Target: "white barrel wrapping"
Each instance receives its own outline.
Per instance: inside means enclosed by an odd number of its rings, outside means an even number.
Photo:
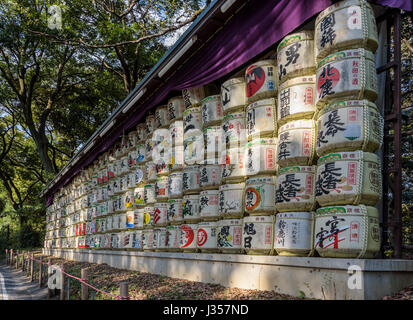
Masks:
[[[219,190],[206,190],[200,192],[200,196],[199,200],[200,204],[200,215],[202,219],[202,220],[206,221],[213,220],[217,220],[220,218],[219,207]]]
[[[184,147],[183,145],[181,146],[175,146],[170,149],[169,158],[169,163],[170,171],[181,170],[184,166]]]
[[[242,248],[242,219],[225,219],[218,222],[217,231],[217,245],[218,249],[222,252],[241,252]]]
[[[141,230],[135,230],[132,234],[132,249],[142,250],[143,249],[142,236],[143,231]]]
[[[194,221],[196,222],[200,220],[200,209],[199,194],[192,194],[190,195],[184,195],[182,204],[183,208],[183,217],[184,221],[190,223],[188,222]]]
[[[168,175],[168,194],[169,198],[182,198],[183,194],[183,180],[182,182],[183,177],[183,173],[180,171],[176,171],[171,173]]]
[[[179,199],[169,199],[167,203],[168,203],[167,220],[168,223],[175,224],[179,223],[183,221],[183,199],[181,198]]]
[[[221,184],[222,177],[221,170],[221,166],[219,163],[219,159],[208,159],[203,161],[203,162],[199,167],[200,172],[199,173],[199,182],[200,188],[205,189],[217,189]]]
[[[157,242],[156,247],[157,251],[164,251],[167,249],[168,241],[168,235],[167,231],[165,227],[161,227],[157,229]]]
[[[247,179],[245,183],[244,204],[244,209],[246,214],[253,215],[269,215],[274,214],[275,208],[275,180],[276,180],[274,176],[263,176],[259,177],[255,177]]]
[[[134,227],[140,229],[142,229],[144,225],[143,223],[144,219],[145,208],[139,208],[134,210]]]
[[[144,135],[145,137],[146,124],[144,121],[143,123],[139,123],[136,127],[136,140],[137,144],[141,143],[145,140]],[[110,157],[109,159],[111,159]]]
[[[250,104],[246,108],[246,123],[248,141],[254,138],[267,137],[272,137],[277,135],[276,108],[276,98],[269,98],[267,99],[259,100]]]
[[[195,165],[193,166],[188,166],[183,168],[182,186],[183,192],[184,194],[198,192],[200,188],[199,182],[200,178],[199,165]]]
[[[347,205],[345,206],[338,206],[324,207],[317,209],[315,217],[314,242],[314,247],[320,256],[325,257],[350,258],[374,258],[380,250],[380,231],[378,210],[374,207],[362,205],[356,206]]]
[[[146,158],[145,155],[145,143],[138,143],[136,149],[136,159],[137,163],[142,163],[148,160]]]
[[[250,176],[254,175],[263,174],[268,174],[270,173],[275,174],[277,170],[276,158],[277,142],[277,138],[264,138],[260,139],[256,139],[248,143],[245,150],[246,168],[246,175]]]
[[[196,249],[197,242],[196,238],[197,224],[184,224],[180,226],[181,234],[181,244],[180,248],[184,250],[184,251],[188,250],[192,250],[191,251]]]
[[[217,222],[201,222],[198,224],[197,235],[197,248],[201,250],[201,252],[216,251],[217,251]]]
[[[221,95],[212,95],[214,96],[209,96],[205,98],[201,101],[201,106],[202,126],[205,127],[221,122],[223,117],[223,110],[221,100]]]
[[[181,119],[176,121],[172,122],[169,127],[169,132],[172,146],[181,146],[183,145],[184,137],[184,123]]]
[[[274,228],[274,216],[251,216],[243,218],[243,228],[242,241],[243,249],[245,249],[248,254],[271,254],[273,250]]]
[[[277,213],[275,221],[275,225],[274,248],[279,255],[284,256],[305,256],[312,255],[313,249],[314,217],[313,212],[286,212],[282,213]]]
[[[201,108],[199,107],[191,107],[193,108],[186,109],[183,115],[184,127],[184,138],[193,134],[194,130],[202,130],[202,121]]]
[[[202,131],[197,131],[198,134],[195,134],[190,136],[186,136],[184,139],[184,163],[189,166],[200,163],[204,158],[204,137]]]
[[[169,124],[168,112],[168,108],[167,105],[161,105],[163,106],[158,106],[155,111],[155,129],[167,127]]]
[[[234,184],[229,184],[223,185],[219,187],[219,212],[221,216],[226,217],[242,217],[244,210],[243,199],[243,195],[245,187],[245,183],[236,183]]]
[[[144,187],[136,187],[134,190],[134,206],[137,207],[141,207],[145,205],[145,202]]]
[[[222,125],[222,144],[230,147],[231,148],[243,145],[247,140],[246,131],[245,116],[245,112],[239,112],[237,113],[232,113],[228,114],[223,118]]]
[[[233,78],[228,80],[221,85],[221,93],[222,105],[224,114],[244,108],[246,103],[246,83],[244,78],[240,77],[238,78]]]
[[[144,201],[145,205],[148,204],[152,204],[156,202],[155,184],[148,184],[144,186]]]
[[[151,206],[146,206],[144,209],[143,227],[146,229],[147,228],[152,228],[153,223],[153,219],[154,207],[153,205]]]
[[[315,195],[315,175],[317,166],[293,166],[279,169],[276,180],[275,202],[275,206],[278,212],[295,211],[310,211],[314,210],[316,206]]]
[[[173,121],[174,121],[182,119],[185,108],[184,100],[181,96],[177,96],[172,98],[168,100],[168,120],[172,125]]]
[[[147,140],[152,134],[154,130],[155,124],[155,117],[152,113],[152,115],[147,115],[145,119],[145,125],[146,123],[144,134],[144,140]]]
[[[224,183],[233,182],[240,182],[244,181],[246,176],[245,161],[245,148],[233,148],[227,149],[222,151],[221,156],[221,166],[222,180]]]
[[[155,182],[157,177],[156,172],[156,165],[154,162],[150,161],[149,161],[145,163],[145,181],[150,182]]]
[[[168,193],[168,176],[160,176],[162,177],[158,177],[155,184],[155,197],[157,201],[163,201],[167,200],[169,196]]]
[[[246,70],[245,76],[246,82],[246,94],[247,102],[250,103],[258,100],[275,96],[277,91],[278,84],[277,69],[275,60],[264,60],[255,63],[249,66]]]
[[[194,107],[200,105],[203,98],[204,100],[205,96],[205,90],[203,86],[187,89],[182,89],[182,96],[184,100],[185,109],[186,108]]]
[[[158,202],[154,204],[153,223],[154,226],[166,226],[167,222],[168,208],[168,203],[166,202]]]
[[[208,158],[214,158],[221,154],[222,151],[225,147],[222,142],[223,142],[223,133],[222,126],[221,125],[217,126],[212,126],[203,128],[204,144],[205,156]]]

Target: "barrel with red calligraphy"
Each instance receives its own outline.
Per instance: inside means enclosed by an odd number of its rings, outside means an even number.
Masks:
[[[374,258],[378,253],[380,249],[380,236],[379,217],[378,210],[374,207],[362,205],[355,206],[349,205],[343,206],[334,206],[324,207],[317,209],[315,217],[314,240],[314,248],[321,257],[348,258]]]
[[[216,252],[220,252],[218,251],[217,242],[217,222],[211,222],[201,222],[198,224],[197,233],[197,248],[202,252],[210,252],[208,253]]]
[[[370,152],[375,152],[380,148],[383,138],[383,129],[384,121],[376,105],[368,100],[347,100],[336,102],[325,107],[318,113],[317,126],[317,142],[316,151],[319,157],[332,152],[360,150]]]
[[[246,167],[246,175],[249,176],[265,174],[275,174],[277,170],[276,156],[277,144],[277,138],[263,138],[259,139],[255,139],[249,142],[246,147],[245,151]]]
[[[162,226],[166,226],[167,222],[168,203],[166,202],[158,202],[154,204],[153,221],[153,225],[156,227]]]
[[[269,215],[274,214],[275,210],[275,176],[261,176],[257,177],[253,177],[246,180],[245,184],[244,201],[244,205],[245,213],[249,215]]]
[[[242,240],[243,248],[247,254],[271,255],[273,251],[274,227],[274,220],[275,216],[262,216],[254,215],[254,216],[243,217],[243,229]]]
[[[221,156],[221,165],[222,181],[223,183],[238,182],[242,182],[246,179],[245,160],[245,149],[241,147],[240,148],[236,147],[236,148],[226,149],[222,151]]]
[[[336,3],[327,8],[318,15],[315,22],[315,55],[317,62],[331,53],[346,49],[363,48],[370,50],[374,53],[378,46],[378,36],[375,15],[368,1],[362,0],[345,0]]]
[[[360,151],[342,152],[332,153],[321,157],[318,161],[317,173],[315,185],[315,192],[316,200],[320,206],[336,205],[341,204],[355,204],[375,205],[381,199],[382,191],[382,181],[380,160],[376,154]]]
[[[181,234],[181,245],[180,247],[183,252],[193,252],[197,251],[197,241],[196,237],[197,229],[197,224],[183,224],[180,226]]]

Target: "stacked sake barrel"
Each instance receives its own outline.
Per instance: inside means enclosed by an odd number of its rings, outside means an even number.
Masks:
[[[246,178],[243,199],[243,207],[245,215],[243,219],[242,238],[242,248],[248,254],[271,254],[273,250],[273,244],[275,209],[275,178],[277,167],[275,159],[277,142],[277,122],[276,115],[277,101],[276,97],[278,85],[276,60],[261,60],[247,67],[245,74],[246,102],[245,114],[246,128],[245,169]]]
[[[321,208],[317,209],[315,220],[314,247],[322,257],[370,258],[375,256],[380,246],[380,236],[378,220],[378,210],[374,207],[382,196],[380,160],[375,153],[381,146],[383,132],[383,120],[377,107],[374,103],[377,97],[377,83],[374,53],[377,47],[377,34],[373,10],[366,1],[356,0],[340,1],[320,13],[316,19],[315,30],[315,57],[317,64],[316,78],[317,88],[316,104],[317,108],[317,139],[316,152],[319,157],[315,184],[316,199]]]
[[[277,212],[275,221],[274,242],[274,249],[279,255],[294,256],[306,256],[312,254],[313,224],[313,217],[316,204],[314,195],[315,155],[315,145],[316,135],[315,122],[312,118],[315,112],[315,86],[314,37],[313,31],[306,30],[286,36],[279,44],[277,48],[278,78],[279,82],[278,93],[277,118],[278,128],[278,142],[276,154],[276,162],[279,167],[276,179],[275,194],[275,205]]]

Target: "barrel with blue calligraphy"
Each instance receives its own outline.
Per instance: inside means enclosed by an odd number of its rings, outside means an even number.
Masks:
[[[180,249],[184,252],[196,252],[197,250],[197,241],[196,237],[197,229],[198,228],[197,224],[189,223],[191,224],[187,223],[186,224],[182,224],[180,227],[181,233],[181,244]]]
[[[246,108],[246,119],[247,137],[250,142],[253,138],[257,138],[272,137],[277,136],[276,103],[276,99],[274,98],[265,99],[259,100],[250,104]]]
[[[199,86],[199,87],[183,89],[182,91],[182,95],[184,102],[185,108],[195,107],[201,105],[201,101],[205,98],[205,90],[203,86]]]
[[[273,251],[274,227],[274,220],[275,216],[249,216],[243,218],[243,227],[242,242],[243,248],[247,254],[271,255]]]
[[[220,220],[217,224],[217,247],[221,253],[240,253],[243,251],[242,246],[242,219],[226,219]]]
[[[246,214],[251,215],[271,215],[275,213],[275,176],[260,176],[258,177],[254,177],[247,179],[245,183],[244,204],[244,209]]]
[[[232,218],[242,218],[244,213],[243,195],[245,187],[245,183],[230,183],[232,184],[227,184],[219,186],[219,212],[222,217],[227,218],[231,217]]]
[[[223,110],[221,100],[221,95],[212,95],[214,96],[209,96],[205,98],[201,101],[201,105],[202,125],[204,128],[213,125],[220,124],[222,120],[223,116]]]
[[[200,192],[200,196],[199,200],[200,206],[200,214],[202,221],[216,221],[220,219],[219,208],[219,190],[206,190]]]
[[[142,235],[143,231],[141,230],[135,230],[132,234],[132,250],[142,251],[143,250]]]
[[[217,245],[217,222],[211,222],[201,222],[198,224],[196,241],[197,239],[197,249],[203,252],[211,253],[215,252],[219,252]]]
[[[274,244],[274,248],[279,256],[309,256],[313,255],[314,217],[314,212],[283,212],[276,215],[275,223]]]
[[[167,116],[168,114],[168,120],[171,125],[174,121],[178,120],[181,120],[183,116],[183,112],[185,111],[185,106],[184,99],[180,96],[175,96],[177,97],[173,97],[168,100],[168,111]]]
[[[333,53],[322,60],[317,64],[316,81],[317,92],[316,101],[317,109],[321,109],[327,104],[338,100],[349,99],[358,99],[356,100],[366,99],[374,102],[378,95],[378,90],[376,66],[373,52],[360,48],[337,52]]]
[[[136,149],[136,161],[138,164],[142,164],[147,161],[146,157],[145,156],[145,141],[143,141],[143,143],[141,142],[137,144]]]
[[[278,212],[295,211],[299,210],[302,211],[310,211],[314,210],[316,206],[315,195],[315,175],[317,166],[293,166],[279,169],[276,180],[275,197],[275,206]]]
[[[380,160],[376,154],[360,151],[342,152],[332,153],[321,157],[318,161],[317,173],[315,185],[315,190],[316,200],[320,206],[336,205],[341,204],[356,204],[375,205],[381,199],[382,191],[382,181]]]
[[[378,253],[380,249],[380,236],[379,217],[378,210],[374,207],[362,205],[355,206],[349,205],[344,206],[333,206],[318,208],[315,217],[314,240],[314,247],[320,256],[325,257],[348,258],[374,258]]]
[[[280,85],[278,93],[277,116],[278,125],[281,126],[289,121],[301,119],[311,119],[313,116],[315,111],[316,79],[315,74],[293,78]]]
[[[346,0],[337,2],[320,13],[317,17],[315,23],[315,56],[317,61],[319,61],[331,53],[346,49],[363,48],[370,50],[374,53],[378,46],[378,35],[374,12],[368,2],[364,0]]]
[[[237,78],[233,78],[226,81],[221,85],[221,93],[222,105],[224,114],[227,114],[231,112],[244,111],[246,103],[246,83],[244,78],[239,77]]]
[[[183,220],[187,223],[196,223],[200,221],[200,211],[199,194],[192,194],[188,195],[184,195],[182,204],[183,208]]]
[[[287,123],[279,128],[276,158],[277,163],[281,168],[296,165],[302,165],[304,166],[312,164],[315,156],[316,132],[314,120],[296,120]]]
[[[383,138],[383,127],[384,123],[383,118],[375,104],[367,100],[347,100],[343,101],[339,101],[329,105],[321,110],[318,114],[317,123],[317,142],[316,151],[319,157],[332,152],[360,150],[370,152],[375,152],[380,148]]]
[[[167,223],[171,225],[175,225],[179,224],[183,222],[183,200],[182,198],[179,198],[175,199],[169,199],[167,203],[168,203],[167,219]]]
[[[264,60],[251,64],[246,70],[245,76],[246,82],[246,94],[247,102],[250,103],[262,99],[273,97],[276,95],[278,85],[278,81],[277,69],[275,60]]]
[[[289,79],[300,76],[315,74],[314,44],[314,32],[311,30],[305,30],[297,33],[290,34],[281,41],[277,48],[277,57],[278,77],[279,85]]]

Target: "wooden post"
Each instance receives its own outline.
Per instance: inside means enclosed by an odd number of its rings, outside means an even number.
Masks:
[[[14,262],[13,257],[14,259],[13,254],[13,249],[11,249],[10,252],[10,266],[13,266],[13,260]]]
[[[52,294],[56,291],[55,290],[51,290],[48,286],[49,278],[49,269],[51,264],[51,260],[52,259],[48,258],[47,276],[47,280],[48,294],[48,299],[49,299],[55,294]]]
[[[69,302],[70,298],[70,279],[71,278],[67,277],[66,294],[67,292],[66,300],[68,300]]]
[[[120,285],[120,296],[125,298],[129,296],[128,291],[128,282],[121,282]]]
[[[42,257],[40,257],[40,262],[38,263],[39,265],[39,288],[41,288],[43,279],[43,270]]]
[[[82,283],[81,286],[81,300],[88,300],[88,287]],[[82,269],[81,270],[81,279],[82,279],[86,281],[88,280],[88,275],[87,270],[88,269],[84,268]]]
[[[8,264],[8,249],[5,249],[6,255],[5,259],[6,257],[6,262],[5,260],[7,266]]]
[[[31,280],[33,283],[34,279],[34,259],[33,261],[34,257],[34,253],[31,253],[30,266]]]
[[[62,272],[61,275],[61,286],[62,286],[60,290],[60,300],[65,300],[65,283],[66,277]],[[61,269],[61,270],[63,269],[64,271],[64,264],[62,264]]]
[[[16,257],[15,268],[18,269],[19,261],[19,252],[20,251],[16,250]]]

